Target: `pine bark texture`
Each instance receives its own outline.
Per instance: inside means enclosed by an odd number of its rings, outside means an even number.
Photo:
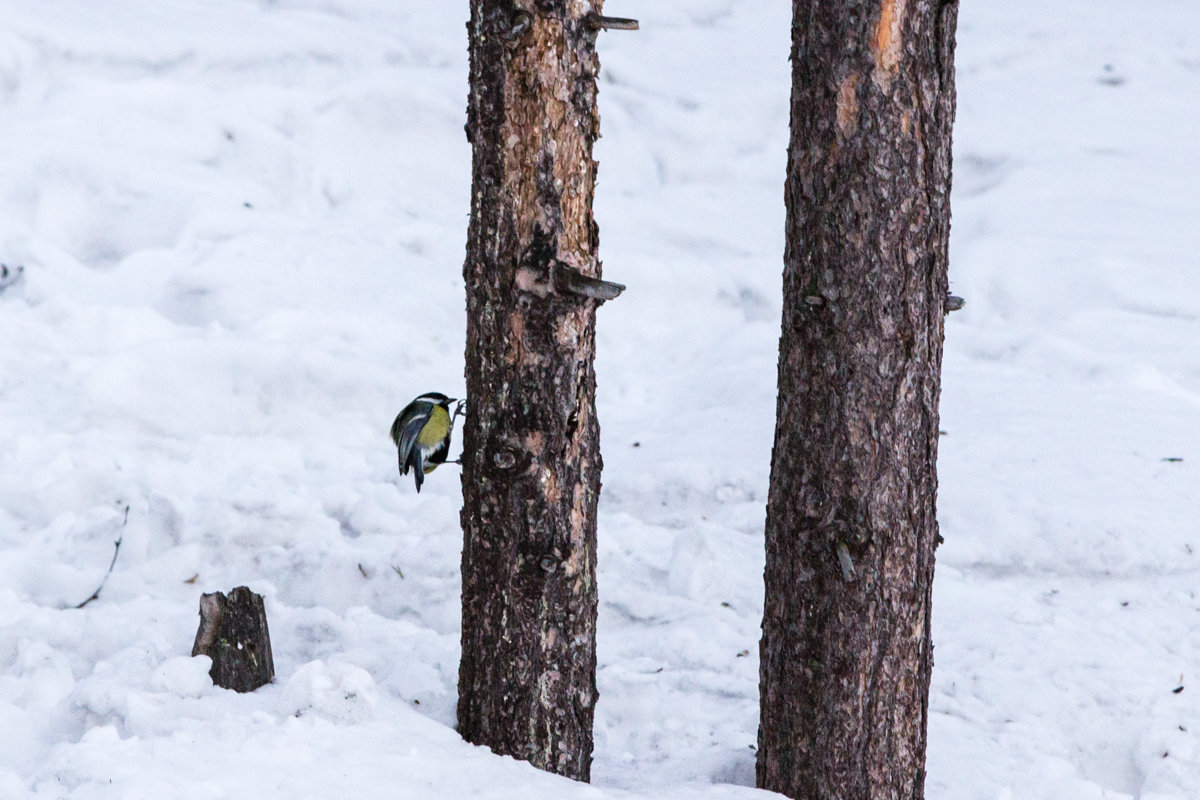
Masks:
[[[786,189],[787,225],[777,419],[766,527],[765,611],[761,647],[761,714],[757,785],[797,798],[853,800],[910,800],[923,797],[929,680],[931,673],[930,602],[938,528],[935,513],[938,406],[947,279],[952,124],[955,105],[953,57],[957,4],[943,0],[794,0],[791,129]]]
[[[270,682],[274,676],[273,659],[263,597],[242,586],[232,590],[228,596],[220,592],[202,594],[199,606],[201,619],[191,656],[206,655],[213,659],[209,674],[215,685],[242,693],[252,691]]]
[[[597,136],[595,31],[586,14],[600,11],[600,3],[575,0],[471,0],[468,135],[473,148],[473,197],[464,275],[467,293],[466,383],[469,402],[464,428],[462,655],[459,676],[458,728],[467,740],[532,763],[541,769],[586,781],[590,776],[595,686],[596,564],[596,514],[601,468],[593,365],[596,298],[587,294],[599,286],[598,232],[591,213],[596,171],[591,149]]]

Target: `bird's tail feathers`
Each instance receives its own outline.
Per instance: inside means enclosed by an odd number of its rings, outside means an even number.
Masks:
[[[407,474],[410,468],[414,471],[414,476],[417,493],[419,493],[424,480],[425,466],[420,447],[414,447],[411,452],[407,461],[404,465],[404,474]]]

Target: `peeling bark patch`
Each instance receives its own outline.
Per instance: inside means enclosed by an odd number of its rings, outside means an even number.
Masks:
[[[565,574],[570,577],[583,574],[588,550],[583,546],[583,534],[586,529],[583,523],[588,509],[586,490],[582,485],[577,485],[574,490],[572,500],[572,505],[569,515],[571,526],[573,544],[578,545],[573,547],[570,555],[563,565]]]
[[[539,479],[541,492],[546,503],[550,505],[558,505],[561,501],[561,491],[556,474],[551,470],[547,469],[542,471]]]
[[[522,441],[522,445],[528,452],[541,452],[545,446],[545,437],[540,431],[534,431],[525,435]]]
[[[524,350],[523,344],[525,336],[525,316],[519,312],[514,312],[509,319],[509,329],[510,333],[508,345],[505,351],[505,361],[510,364],[516,364],[521,360]]]
[[[860,80],[860,74],[855,72],[843,79],[839,85],[837,96],[837,119],[839,132],[843,136],[851,136],[857,131],[859,107],[857,93],[858,84]]]
[[[873,80],[883,91],[887,91],[894,76],[901,57],[902,47],[902,25],[908,0],[882,0],[880,15],[871,44],[871,49],[875,64]]]
[[[559,321],[554,333],[556,342],[562,347],[569,350],[574,350],[577,346],[580,338],[579,323],[578,319],[570,316],[564,316]]]
[[[515,284],[519,291],[535,295],[540,298],[544,298],[548,296],[550,292],[550,286],[548,282],[544,281],[539,273],[532,269],[524,267],[517,271],[515,278]]]

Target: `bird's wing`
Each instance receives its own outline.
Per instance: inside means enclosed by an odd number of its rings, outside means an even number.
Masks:
[[[402,474],[406,474],[411,465],[414,453],[420,449],[417,445],[418,436],[428,419],[429,413],[428,409],[415,409],[410,412],[411,404],[397,418],[392,427],[392,437],[397,446],[400,467]]]

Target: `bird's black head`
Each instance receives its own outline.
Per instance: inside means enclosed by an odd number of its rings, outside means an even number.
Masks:
[[[416,398],[416,401],[421,401],[430,402],[448,409],[450,403],[455,402],[456,398],[451,398],[439,392],[427,392]]]

